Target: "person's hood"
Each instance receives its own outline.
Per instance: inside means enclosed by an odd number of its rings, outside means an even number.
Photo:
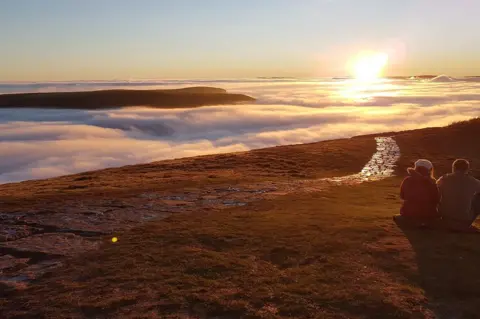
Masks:
[[[424,177],[413,168],[408,168],[407,171],[410,176],[415,177]]]
[[[414,178],[418,178],[428,180],[434,182],[436,181],[429,176],[425,176],[416,171],[414,168],[408,168],[407,171],[410,176]]]

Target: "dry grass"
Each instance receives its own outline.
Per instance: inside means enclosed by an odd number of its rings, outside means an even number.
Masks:
[[[476,275],[480,257],[480,237],[413,230],[402,231],[390,219],[398,210],[397,190],[399,179],[390,180],[351,187],[343,186],[323,193],[291,196],[254,204],[246,209],[237,209],[209,214],[179,215],[121,235],[117,245],[106,241],[101,250],[70,261],[66,267],[36,283],[28,290],[9,297],[4,316],[32,318],[162,318],[166,317],[179,318],[187,314],[201,318],[219,316],[223,318],[314,318],[434,318],[434,312],[458,314],[461,310],[466,318],[473,318],[480,310],[480,278]]]
[[[0,201],[6,207],[12,205],[14,209],[21,203],[38,203],[80,196],[132,196],[141,192],[167,189],[173,190],[212,184],[241,183],[269,180],[284,180],[306,178],[317,178],[351,174],[360,171],[375,150],[375,140],[367,138],[345,139],[300,145],[284,146],[247,152],[204,156],[165,161],[147,164],[108,169],[51,179],[10,184],[0,185]]]
[[[347,187],[326,193],[282,198],[272,201],[255,204],[247,209],[237,209],[208,215],[176,216],[121,236],[117,245],[105,244],[102,250],[73,261],[53,277],[42,280],[27,292],[18,295],[12,303],[19,305],[28,300],[28,309],[23,309],[33,317],[54,317],[82,315],[97,315],[122,318],[177,316],[185,312],[198,315],[236,317],[244,314],[258,317],[281,316],[306,317],[321,314],[331,318],[342,314],[347,317],[378,313],[384,315],[398,312],[406,319],[411,315],[403,309],[404,298],[395,295],[402,289],[406,289],[421,297],[419,289],[410,288],[407,280],[391,281],[392,274],[383,270],[375,262],[384,249],[375,244],[385,237],[401,237],[401,233],[391,224],[389,215],[384,213],[385,203],[394,212],[397,204],[395,184],[384,194],[387,198],[381,208],[367,209],[366,199],[372,197],[377,190],[369,185],[354,190]],[[394,254],[413,263],[413,253],[401,245],[403,250]],[[43,296],[39,300],[31,296]]]
[[[101,250],[70,259],[64,267],[35,283],[25,291],[4,296],[0,317],[11,318],[443,318],[477,318],[480,311],[480,278],[477,273],[480,262],[480,240],[479,236],[399,228],[390,217],[399,211],[398,188],[401,176],[380,182],[332,188],[320,193],[290,195],[229,210],[174,216],[166,220],[154,222],[120,235],[119,242],[113,244],[106,238]],[[260,180],[276,176],[258,176],[259,172],[276,174],[277,167],[264,167],[260,165],[295,158],[300,171],[312,177],[351,172],[364,164],[368,146],[369,155],[373,153],[372,139],[367,137],[300,146],[279,148],[246,153],[189,159],[102,171],[41,182],[2,186],[13,199],[15,186],[25,198],[34,198],[41,187],[38,183],[46,183],[52,193],[83,175],[105,181],[113,189],[111,197],[121,193],[112,186],[115,179],[125,181],[124,188],[140,189],[139,182],[149,174],[166,174],[169,165],[179,165],[173,172],[185,172],[185,176],[202,176],[196,180],[197,186],[209,182],[202,170],[220,161],[222,168],[211,168],[224,182]],[[399,169],[400,173],[418,157],[430,158],[441,173],[448,171],[452,158],[465,157],[478,167],[480,158],[480,149],[473,144],[480,128],[478,120],[445,128],[403,132],[396,138],[403,152]],[[81,188],[68,191],[84,196],[94,196],[86,189]],[[344,148],[341,154],[324,152]],[[230,165],[234,171],[222,176],[222,170],[231,170]],[[123,178],[127,172],[133,175],[131,180]],[[295,178],[288,174],[279,178]]]
[[[435,166],[436,173],[437,177],[449,172],[451,172],[451,165],[456,158],[466,158],[471,162],[472,170],[472,174],[477,177],[480,177],[480,158],[479,154],[480,118],[468,121],[456,123],[444,128],[433,128],[400,133],[394,137],[403,153],[403,155],[398,164],[399,168],[399,174],[403,174],[407,167],[411,166],[416,159],[421,158],[426,158],[432,160]]]

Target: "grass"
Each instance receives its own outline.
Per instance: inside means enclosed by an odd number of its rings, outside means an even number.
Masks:
[[[375,141],[370,137],[352,139],[343,139],[309,144],[286,146],[236,153],[203,156],[158,162],[148,164],[120,167],[44,180],[0,185],[0,200],[5,208],[18,209],[19,205],[27,205],[49,201],[55,201],[82,196],[132,196],[146,191],[175,190],[191,187],[200,187],[204,185],[249,183],[267,180],[285,180],[327,177],[357,173],[369,159],[375,148]]]
[[[293,194],[222,211],[199,211],[193,214],[177,214],[165,220],[153,222],[119,235],[119,241],[113,245],[106,237],[102,249],[69,259],[63,267],[36,282],[24,291],[5,295],[0,307],[0,317],[5,318],[477,318],[480,311],[480,278],[477,273],[480,262],[480,236],[399,228],[390,218],[399,211],[398,187],[406,167],[419,157],[431,158],[440,173],[447,172],[453,158],[463,157],[480,164],[480,149],[472,144],[480,129],[479,120],[469,122],[446,127],[398,133],[396,139],[403,153],[399,163],[399,177],[353,186],[340,186],[316,193]],[[265,167],[259,164],[295,159],[298,170],[311,178],[355,171],[365,163],[373,152],[372,138],[363,137],[353,139],[261,150],[254,152],[205,157],[108,170],[39,182],[3,186],[9,193],[5,200],[22,196],[33,201],[43,182],[50,186],[52,194],[70,182],[87,183],[106,177],[107,185],[127,172],[133,173],[124,186],[140,191],[139,181],[156,168],[164,175],[170,165],[180,165],[173,172],[184,172],[188,177],[197,176],[196,188],[211,182],[207,176],[213,174],[220,175],[218,183],[245,182],[270,178],[288,179],[297,178],[287,171],[285,176],[273,176],[284,165]],[[88,188],[68,190],[65,196],[95,196]],[[127,196],[122,191],[112,188],[111,196]],[[222,162],[221,168],[205,168]],[[343,149],[339,154],[326,150]],[[15,187],[22,191],[14,197]],[[268,174],[272,176],[256,175],[255,172]]]
[[[115,245],[106,240],[101,250],[70,260],[64,268],[35,284],[27,290],[10,297],[3,317],[50,318],[80,317],[113,318],[182,318],[186,313],[193,318],[217,317],[226,318],[435,318],[435,313],[463,313],[466,318],[474,318],[480,309],[480,278],[476,275],[480,261],[480,237],[399,229],[391,220],[391,215],[398,211],[397,191],[399,178],[365,184],[355,187],[342,186],[322,193],[289,196],[254,204],[247,209],[235,209],[207,214],[180,215],[122,234]]]
[[[470,161],[472,169],[472,174],[477,177],[480,177],[480,160],[478,144],[478,138],[480,135],[480,117],[469,121],[456,123],[444,128],[432,128],[401,133],[394,137],[403,153],[398,165],[399,169],[398,173],[403,174],[408,166],[411,166],[416,159],[421,158],[431,159],[435,167],[436,175],[440,176],[451,171],[451,166],[454,160],[458,158],[465,158]]]
[[[96,314],[121,318],[177,316],[187,312],[193,315],[237,317],[244,315],[259,317],[279,316],[304,317],[322,314],[330,318],[342,314],[347,317],[368,313],[393,314],[398,311],[396,303],[402,303],[394,292],[409,284],[389,282],[388,274],[375,264],[379,251],[375,244],[379,239],[397,233],[388,215],[383,216],[382,210],[368,208],[364,199],[371,197],[376,190],[369,185],[360,187],[353,193],[350,186],[327,193],[280,198],[277,200],[255,204],[247,210],[239,209],[205,215],[177,216],[122,235],[118,244],[105,244],[102,250],[73,261],[53,277],[44,280],[26,293],[19,295],[16,304],[28,303],[27,313],[33,317],[54,317]],[[396,188],[393,184],[385,195],[393,195],[386,202],[393,212],[396,208]],[[42,296],[42,299],[32,300],[30,296]],[[404,313],[402,317],[408,318],[411,313]],[[391,292],[382,294],[387,287]],[[365,248],[359,250],[359,244]]]

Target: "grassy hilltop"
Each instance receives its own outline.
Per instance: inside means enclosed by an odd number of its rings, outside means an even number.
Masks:
[[[398,187],[407,167],[420,157],[432,160],[439,175],[448,172],[452,161],[457,157],[468,158],[475,169],[473,175],[480,176],[480,118],[446,127],[391,133],[402,152],[396,176],[377,182],[329,187],[319,192],[298,191],[223,210],[207,209],[175,214],[166,219],[150,222],[119,235],[119,241],[113,245],[106,236],[100,249],[66,259],[64,265],[34,282],[25,290],[4,293],[0,306],[0,317],[9,318],[477,318],[480,311],[480,236],[417,230],[401,230],[390,218],[399,211]],[[0,199],[5,210],[13,212],[40,207],[51,209],[65,201],[76,202],[98,197],[126,199],[148,191],[194,191],[202,188],[244,185],[266,181],[291,181],[352,174],[359,171],[376,150],[372,135],[293,146],[285,146],[242,153],[205,156],[111,169],[51,179],[0,186]]]

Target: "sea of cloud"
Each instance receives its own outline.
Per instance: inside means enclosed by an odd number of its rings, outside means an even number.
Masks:
[[[0,93],[91,90],[113,88],[168,88],[205,85],[225,88],[229,91],[248,94],[258,99],[255,104],[213,106],[190,109],[173,109],[165,110],[140,107],[94,111],[42,109],[0,109],[0,183],[45,178],[109,167],[206,154],[240,151],[278,145],[311,142],[377,132],[445,125],[455,121],[480,116],[480,82],[473,79],[454,79],[445,77],[434,81],[412,80],[384,80],[373,83],[361,83],[354,80],[332,80],[328,79],[308,80],[277,78],[223,80],[78,82],[36,83],[0,83]]]

